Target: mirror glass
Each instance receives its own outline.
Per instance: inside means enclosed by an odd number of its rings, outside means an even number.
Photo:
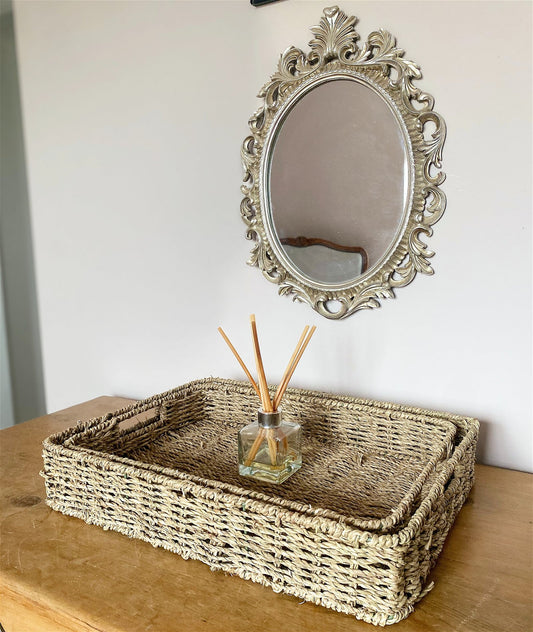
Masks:
[[[293,266],[303,275],[315,282],[333,284],[343,284],[354,280],[380,262],[394,244],[402,226],[409,194],[408,152],[402,128],[396,115],[384,98],[368,84],[351,77],[329,78],[312,87],[289,108],[274,137],[265,183],[270,203],[269,214],[280,245]]]

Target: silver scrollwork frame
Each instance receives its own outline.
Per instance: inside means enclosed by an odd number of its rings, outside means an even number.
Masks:
[[[325,8],[319,25],[311,29],[313,36],[308,54],[292,46],[281,55],[277,70],[259,94],[262,104],[249,120],[251,134],[244,140],[241,151],[244,173],[242,189],[241,215],[247,226],[247,238],[255,241],[248,264],[259,267],[266,279],[279,285],[279,294],[292,296],[293,300],[305,302],[323,316],[332,319],[344,318],[362,309],[380,307],[380,299],[395,297],[394,289],[409,284],[418,273],[434,274],[429,260],[434,254],[422,240],[423,236],[430,237],[433,232],[431,226],[439,220],[445,209],[446,197],[439,187],[446,177],[441,169],[442,150],[446,133],[444,119],[433,110],[434,98],[412,84],[422,76],[418,65],[403,58],[404,51],[396,47],[395,38],[385,30],[372,31],[362,48],[357,45],[358,35],[355,30],[356,18],[348,16],[337,7]],[[292,106],[305,92],[324,80],[348,77],[364,83],[382,95],[396,115],[404,134],[409,161],[410,193],[401,228],[392,244],[380,261],[352,283],[334,285],[319,283],[302,276],[286,257],[274,230],[265,184],[273,140],[277,129]],[[335,312],[327,308],[332,300],[340,308]],[[427,128],[428,123],[435,127],[430,134]]]

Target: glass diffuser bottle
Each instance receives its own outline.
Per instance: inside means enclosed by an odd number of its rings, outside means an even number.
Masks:
[[[260,349],[255,316],[251,314],[250,319],[258,379],[257,383],[222,328],[217,328],[228,346],[243,369],[253,389],[261,401],[262,407],[258,412],[258,421],[243,428],[238,435],[238,450],[239,474],[272,483],[282,483],[302,466],[301,444],[301,428],[299,424],[290,422],[282,422],[280,404],[292,376],[317,327],[305,326],[273,398],[271,398],[265,374]]]
[[[302,462],[301,453],[301,427],[297,423],[282,421],[281,409],[271,412],[258,411],[258,421],[248,425],[239,431],[238,440],[239,474],[251,477],[267,482],[276,483],[282,483],[301,467]]]

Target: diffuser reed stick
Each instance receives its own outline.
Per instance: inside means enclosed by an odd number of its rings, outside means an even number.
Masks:
[[[252,314],[250,317],[256,364],[263,407],[263,411],[268,412],[273,412],[273,408],[268,389],[259,343],[255,314]],[[268,449],[271,465],[275,466],[277,462],[277,448],[276,443],[273,437],[273,431],[267,428],[266,434]]]
[[[280,385],[273,404],[275,411],[277,409],[292,377],[299,362],[317,327],[313,326],[309,332],[305,340],[301,345],[294,360],[293,361],[284,379]]]
[[[281,381],[276,392],[273,402],[274,406],[274,410],[277,410],[277,407],[274,402],[278,402],[278,406],[281,398],[280,393],[282,384],[284,383],[289,373],[293,363],[296,358],[307,333],[309,329],[309,325],[306,325],[291,357],[284,373]]]
[[[245,464],[248,468],[251,465],[265,437],[265,430],[262,428],[260,428],[257,436],[245,460]]]
[[[233,353],[240,365],[243,369],[246,375],[260,399],[261,399],[261,394],[260,390],[248,369],[233,345],[221,327],[219,327],[218,330],[227,344],[230,349]]]
[[[255,314],[252,314],[250,317],[256,364],[263,408],[264,412],[272,412],[273,408],[269,393],[264,370],[258,338]]]

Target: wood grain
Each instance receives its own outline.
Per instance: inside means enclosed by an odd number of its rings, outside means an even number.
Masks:
[[[375,629],[351,617],[309,604],[249,582],[217,572],[196,561],[182,559],[176,555],[52,511],[45,504],[44,480],[38,475],[41,467],[41,441],[48,435],[74,424],[77,420],[104,414],[128,403],[125,399],[103,397],[0,432],[0,540],[0,621],[7,632],[123,632],[226,631],[273,630],[354,632]],[[437,585],[410,617],[391,628],[399,632],[529,632],[533,628],[531,555],[533,475],[484,466],[477,466],[477,485],[459,516],[432,577]]]

